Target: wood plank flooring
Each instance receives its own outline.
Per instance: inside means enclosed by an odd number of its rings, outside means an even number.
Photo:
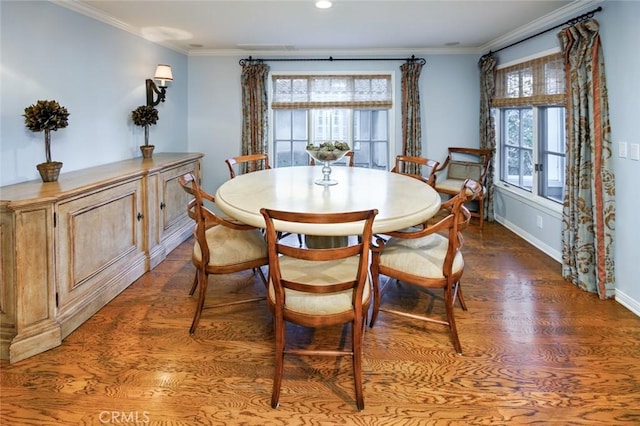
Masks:
[[[188,334],[196,299],[187,295],[194,272],[189,258],[193,241],[186,241],[152,271],[142,277],[68,337],[61,346],[13,365],[3,360],[0,364],[0,423],[7,426],[30,425],[420,425],[597,425],[640,424],[640,318],[613,300],[601,301],[594,295],[583,292],[561,278],[559,264],[496,223],[486,223],[482,231],[474,224],[466,231],[464,293],[470,311],[455,311],[464,355],[456,356],[446,328],[381,312],[375,327],[366,331],[363,369],[365,411],[356,411],[349,359],[285,357],[285,372],[279,409],[270,408],[273,361],[273,339],[271,316],[264,302],[205,311],[195,336]],[[232,299],[265,292],[259,281],[247,272],[210,280],[210,299]],[[443,313],[441,295],[417,291],[402,283],[385,294],[385,306],[400,304],[415,310]],[[332,328],[315,331],[290,327],[287,336],[303,345],[344,345],[349,328]]]

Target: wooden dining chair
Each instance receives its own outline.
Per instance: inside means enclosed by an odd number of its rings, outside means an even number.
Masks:
[[[386,241],[382,238],[377,238],[377,245],[372,246],[372,255],[371,272],[374,291],[374,306],[370,324],[372,328],[380,310],[414,319],[438,323],[447,326],[450,330],[456,353],[461,354],[462,350],[457,331],[454,313],[454,305],[457,298],[463,309],[467,310],[460,285],[460,281],[464,268],[464,261],[460,250],[463,244],[462,231],[470,221],[470,214],[464,204],[473,198],[481,195],[482,186],[477,182],[467,179],[459,190],[458,194],[442,205],[446,216],[434,224],[426,223],[421,229],[415,228],[406,231],[386,233],[392,238]],[[381,307],[381,298],[388,289],[390,279],[426,289],[440,289],[444,290],[445,319],[413,313],[407,310],[391,309]],[[380,276],[388,277],[385,289],[380,284]]]
[[[242,174],[259,170],[270,169],[268,154],[252,154],[248,155],[244,155],[228,158],[225,161],[229,170],[230,178],[235,178],[237,174]]]
[[[423,157],[400,155],[396,155],[395,164],[391,171],[391,172],[403,174],[414,177],[423,181],[433,187],[435,186],[436,178],[435,172],[439,164],[437,161]],[[410,170],[412,164],[418,170],[417,172]]]
[[[228,306],[251,302],[265,299],[265,297],[257,297],[205,306],[205,302],[209,276],[227,274],[248,270],[257,271],[266,287],[266,280],[261,267],[268,264],[266,241],[260,230],[251,226],[220,217],[204,206],[205,199],[215,203],[215,198],[201,189],[192,173],[188,173],[179,177],[178,181],[182,187],[195,197],[188,204],[189,215],[195,218],[196,222],[195,231],[195,242],[192,255],[192,261],[196,269],[196,281],[191,288],[199,287],[198,302],[190,330],[190,334],[194,334],[199,322],[203,309]]]
[[[269,164],[269,158],[267,154],[254,154],[250,155],[245,155],[229,158],[225,160],[228,168],[231,179],[235,178],[237,174],[241,174],[248,173],[253,171],[269,169],[271,168]],[[303,237],[299,233],[297,236],[299,246],[303,246]],[[284,238],[292,234],[290,233],[281,233],[278,237]]]
[[[455,196],[466,179],[471,179],[480,183],[482,187],[482,194],[475,200],[477,203],[477,209],[470,209],[472,217],[479,217],[479,224],[481,229],[483,227],[484,217],[484,199],[486,195],[486,178],[492,154],[492,150],[461,147],[448,147],[448,155],[444,162],[437,170],[437,176],[435,186],[436,191],[447,196]]]
[[[344,158],[347,158],[346,166],[353,167],[355,166],[354,157],[354,152],[352,151],[348,151],[344,156]],[[312,166],[316,165],[315,158],[314,160],[311,156],[310,159],[309,165],[313,165]],[[341,164],[341,162],[337,163],[334,164]]]
[[[347,356],[352,359],[357,409],[365,409],[362,385],[362,348],[364,329],[371,298],[371,287],[368,276],[369,248],[372,235],[372,226],[377,210],[322,214],[310,213],[297,213],[263,209],[260,210],[266,223],[269,258],[268,304],[274,315],[275,335],[275,366],[271,407],[278,407],[284,368],[284,355]],[[327,249],[300,248],[282,244],[278,240],[274,220],[280,224],[291,222],[303,224],[335,224],[362,222],[361,239],[356,243],[352,239],[352,245]],[[313,328],[351,323],[351,347],[347,349],[327,350],[311,348],[291,348],[285,341],[287,322]]]

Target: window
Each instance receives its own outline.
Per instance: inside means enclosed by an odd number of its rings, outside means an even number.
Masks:
[[[274,120],[273,155],[275,167],[295,166],[308,164],[309,159],[304,149],[308,143],[318,144],[330,140],[338,140],[347,142],[354,152],[354,159],[356,166],[374,168],[387,169],[389,144],[389,110],[392,106],[391,75],[327,75],[315,76],[311,75],[293,76],[273,75],[272,79],[273,85],[272,107]]]
[[[561,55],[554,54],[498,70],[496,78],[496,93],[494,104],[498,126],[499,154],[499,180],[511,187],[515,187],[529,197],[540,197],[562,204],[565,175],[565,118],[564,97],[564,77]]]

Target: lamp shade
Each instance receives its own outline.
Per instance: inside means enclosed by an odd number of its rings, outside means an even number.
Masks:
[[[164,85],[165,81],[172,81],[173,79],[171,68],[169,65],[159,64],[156,69],[154,79],[159,80],[161,81],[161,85]]]

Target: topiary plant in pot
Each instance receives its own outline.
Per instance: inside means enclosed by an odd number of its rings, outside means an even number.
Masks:
[[[144,158],[151,158],[154,150],[154,145],[149,145],[149,127],[156,124],[158,119],[158,110],[152,106],[142,105],[133,110],[131,116],[132,120],[135,125],[144,127],[145,133],[145,143],[140,149]]]
[[[26,127],[33,132],[39,132],[44,131],[45,137],[45,146],[46,162],[38,164],[37,168],[42,178],[43,182],[56,182],[63,164],[64,163],[51,160],[51,132],[68,126],[68,120],[69,114],[66,108],[62,106],[55,100],[38,100],[36,104],[31,105],[25,108],[24,113]]]

